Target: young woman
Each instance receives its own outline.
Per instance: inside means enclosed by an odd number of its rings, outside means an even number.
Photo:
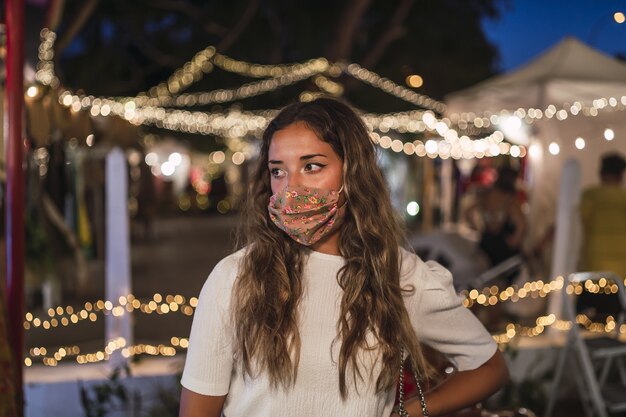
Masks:
[[[189,348],[182,380],[181,417],[212,417],[299,416],[386,417],[396,414],[393,407],[403,350],[411,355],[421,376],[428,376],[430,368],[422,356],[420,342],[447,355],[459,371],[425,395],[426,408],[432,417],[471,405],[499,389],[509,378],[505,363],[491,336],[470,312],[463,307],[453,289],[450,272],[434,262],[423,263],[415,254],[401,248],[402,232],[395,217],[383,176],[377,165],[375,149],[364,123],[348,106],[329,98],[286,106],[264,132],[258,168],[251,179],[241,250],[219,262],[202,288],[192,327]],[[416,399],[406,404],[410,417],[422,415],[422,403]]]

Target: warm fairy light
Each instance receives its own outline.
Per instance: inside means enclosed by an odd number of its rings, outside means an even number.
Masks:
[[[124,314],[123,302],[130,311],[138,310],[148,314],[155,312],[162,315],[178,311],[188,316],[192,315],[198,302],[197,297],[186,298],[179,294],[163,296],[156,292],[147,303],[141,302],[132,294],[120,297],[118,305],[113,305],[110,301],[98,300],[93,303],[85,303],[85,309],[76,312],[72,306],[52,308],[48,313],[54,312],[55,317],[44,321],[42,326],[50,325],[59,318],[63,326],[68,325],[66,316],[71,314],[71,322],[75,323],[86,318],[88,313],[87,306],[94,307],[100,314]],[[102,351],[82,355],[78,346],[63,346],[53,351],[44,347],[31,347],[24,362],[26,366],[32,366],[33,359],[41,358],[41,363],[47,366],[55,366],[61,361],[72,357],[80,364],[107,361],[113,352],[122,349],[122,355],[127,358],[141,354],[172,356],[176,354],[176,347],[186,349],[188,345],[188,338],[171,337],[170,341],[171,347],[163,345],[148,345],[140,344],[126,347],[126,342],[122,337],[109,342]],[[540,280],[524,283],[522,287],[512,286],[501,289],[495,285],[481,289],[474,289],[460,292],[464,299],[463,304],[466,308],[476,304],[492,306],[505,301],[515,302],[528,297],[545,297],[551,292],[563,289],[565,280],[562,276],[547,282]],[[535,326],[526,327],[513,323],[506,324],[504,333],[492,335],[498,344],[505,344],[519,336],[534,337],[543,333],[546,328],[551,326],[559,330],[569,330],[573,324],[568,321],[556,319],[554,314],[536,317]],[[619,290],[618,285],[602,277],[596,282],[589,280],[579,283],[569,283],[565,288],[566,294],[580,294],[584,291],[594,294],[616,294]],[[582,313],[576,317],[576,322],[589,331],[599,333],[614,333],[626,334],[626,324],[621,324],[618,328],[616,319],[610,315],[603,323],[594,322]],[[37,327],[41,326],[41,320],[28,311],[25,316],[25,323]],[[90,316],[96,314],[91,311]]]
[[[622,12],[616,12],[613,17],[616,23],[621,24],[625,22],[626,21],[626,17],[624,13]]]
[[[345,72],[363,82],[371,85],[412,104],[435,111],[441,114],[445,112],[446,108],[445,104],[427,96],[416,93],[396,83],[362,67],[357,64],[353,63],[344,67]]]
[[[192,112],[161,107],[173,105],[180,107],[231,101],[263,93],[312,76],[314,82],[321,90],[334,95],[341,95],[343,87],[339,83],[329,80],[325,75],[335,78],[344,73],[382,90],[396,97],[440,114],[445,113],[445,105],[427,96],[416,93],[356,64],[330,63],[322,58],[286,65],[262,65],[236,60],[217,53],[213,47],[207,47],[174,73],[168,80],[135,97],[115,99],[73,95],[67,90],[60,93],[59,102],[73,111],[88,110],[92,115],[119,116],[136,125],[145,125],[189,133],[227,137],[259,136],[277,111],[242,112],[237,110],[221,113]],[[395,152],[411,155],[447,158],[479,158],[507,154],[513,157],[525,157],[527,149],[502,143],[504,136],[500,130],[480,139],[470,139],[467,135],[476,136],[483,129],[511,120],[530,124],[545,117],[566,120],[569,115],[597,116],[600,109],[625,110],[626,96],[595,99],[592,106],[584,106],[578,101],[560,108],[550,104],[546,109],[521,108],[511,113],[506,110],[494,113],[475,114],[471,113],[451,114],[449,118],[439,119],[431,112],[418,111],[380,115],[363,115],[367,125],[384,133],[392,129],[400,133],[423,132],[437,132],[445,142],[438,142],[436,151],[432,144],[428,150],[419,140],[412,143],[391,142],[389,148]],[[233,89],[177,95],[212,70],[214,65],[231,72],[252,77],[269,78]],[[41,32],[40,61],[37,80],[45,85],[58,86],[58,80],[54,74],[53,53],[54,33],[45,29]],[[153,170],[161,171],[161,166],[153,165]],[[237,165],[238,157],[232,161]],[[171,171],[168,164],[166,171]]]
[[[37,65],[37,70],[35,77],[38,81],[44,85],[48,85],[54,88],[58,87],[59,81],[54,72],[54,64],[53,60],[54,56],[54,51],[53,47],[56,37],[55,33],[47,29],[43,29],[40,33],[41,42],[38,53],[39,62]]]
[[[421,76],[417,75],[413,74],[415,75],[409,75],[406,79],[406,84],[409,86],[413,88],[418,88],[422,86],[423,84],[423,79]]]
[[[558,155],[560,152],[560,147],[558,143],[556,142],[551,142],[549,145],[548,149],[551,155]]]
[[[220,89],[207,92],[201,92],[178,95],[174,96],[166,95],[159,95],[156,97],[140,96],[133,98],[125,98],[126,103],[136,103],[140,106],[168,106],[187,107],[201,105],[230,102],[256,96],[265,93],[273,91],[283,87],[289,86],[323,72],[327,70],[329,64],[327,60],[323,58],[319,58],[296,65],[289,71],[275,78],[267,79],[245,84],[240,87],[232,89]],[[330,89],[329,83],[333,83],[329,80],[326,80],[327,89]],[[176,93],[170,90],[174,95]]]
[[[107,361],[114,352],[121,350],[122,355],[126,358],[138,355],[145,354],[156,356],[174,356],[177,352],[177,348],[182,349],[188,349],[188,338],[171,337],[171,346],[167,346],[162,344],[156,345],[140,344],[129,346],[124,338],[118,338],[110,342],[101,350],[90,353],[81,354],[79,346],[66,346],[61,348],[47,356],[48,352],[43,348],[34,348],[29,351],[30,356],[24,359],[25,366],[32,366],[34,358],[41,358],[41,363],[47,366],[57,366],[59,362],[69,359],[74,358],[78,364],[83,364]]]
[[[26,96],[30,98],[35,98],[38,94],[39,90],[38,90],[37,86],[34,85],[29,87],[28,88],[26,92]]]
[[[615,137],[614,131],[612,129],[608,128],[607,127],[604,131],[604,138],[608,141],[610,141],[614,139]]]
[[[575,147],[580,150],[584,149],[586,144],[584,138],[580,137],[578,137],[575,141]]]
[[[342,95],[344,91],[343,85],[337,82],[333,81],[322,75],[316,75],[313,79],[315,85],[323,91],[333,96],[338,97]]]

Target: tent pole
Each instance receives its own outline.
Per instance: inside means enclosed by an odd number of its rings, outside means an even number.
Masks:
[[[23,416],[23,378],[22,361],[24,336],[23,332],[24,302],[24,183],[25,177],[23,168],[24,152],[24,141],[22,120],[24,91],[23,80],[24,42],[24,7],[23,0],[6,0],[5,5],[7,43],[6,66],[5,110],[6,181],[5,210],[6,216],[6,294],[8,310],[9,335],[14,359],[16,404],[18,416]]]

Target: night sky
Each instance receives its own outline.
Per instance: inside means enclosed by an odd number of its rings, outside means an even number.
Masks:
[[[500,50],[500,69],[504,71],[518,67],[567,36],[574,36],[585,43],[611,55],[620,54],[626,59],[626,23],[617,24],[612,16],[619,11],[626,13],[626,0],[509,0],[509,6],[502,9],[502,17],[497,21],[485,20],[483,24],[488,37]]]

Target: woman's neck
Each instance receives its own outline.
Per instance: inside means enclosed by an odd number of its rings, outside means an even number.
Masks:
[[[339,246],[339,232],[338,230],[330,235],[325,237],[311,246],[311,250],[318,252],[333,255],[340,255]]]

